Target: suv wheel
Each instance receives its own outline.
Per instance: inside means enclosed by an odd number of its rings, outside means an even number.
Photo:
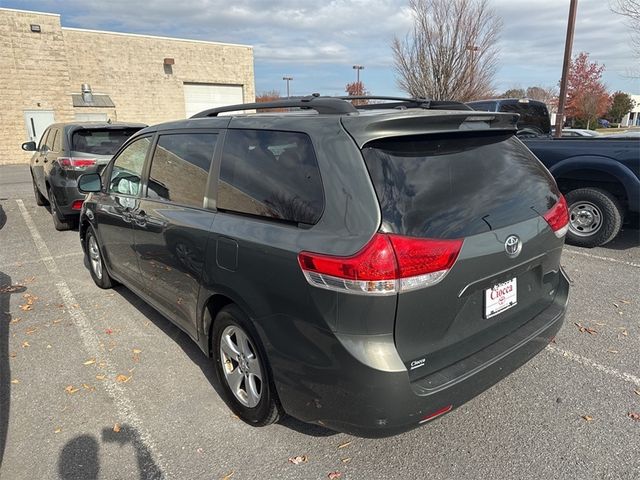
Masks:
[[[593,188],[581,188],[569,192],[566,196],[569,213],[569,230],[567,236],[567,242],[571,244],[589,248],[604,245],[613,239],[619,232],[622,225],[622,210],[617,199],[607,191]]]
[[[276,422],[280,416],[280,409],[270,371],[267,365],[265,356],[251,325],[245,314],[235,305],[228,305],[219,312],[214,322],[213,339],[213,350],[218,378],[223,388],[227,403],[235,414],[250,425],[257,426],[265,426]]]
[[[112,287],[114,283],[106,269],[101,251],[95,232],[91,226],[87,230],[85,238],[85,256],[89,265],[90,275],[97,286],[103,289],[108,289]]]
[[[64,231],[73,228],[74,224],[74,220],[64,216],[58,209],[53,191],[51,187],[49,187],[48,192],[48,198],[52,217],[55,229],[59,231]]]
[[[32,176],[32,181],[35,199],[38,206],[43,206],[48,205],[48,201],[46,197],[40,192],[38,188],[34,178]]]

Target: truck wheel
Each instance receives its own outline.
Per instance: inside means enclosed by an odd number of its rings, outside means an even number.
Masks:
[[[48,201],[46,197],[40,192],[35,181],[32,176],[32,180],[34,192],[36,203],[39,206],[43,206],[48,205]]]
[[[49,202],[51,214],[53,221],[55,229],[59,231],[63,231],[72,229],[74,225],[73,219],[68,218],[63,215],[58,209],[53,191],[51,187],[49,187],[48,192]]]
[[[619,232],[622,225],[623,212],[618,201],[613,195],[606,191],[594,188],[581,188],[569,192],[566,196],[569,213],[569,230],[567,234],[567,243],[578,246],[590,248],[603,245],[611,241]]]

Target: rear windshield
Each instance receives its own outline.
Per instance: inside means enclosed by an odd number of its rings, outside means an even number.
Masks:
[[[543,214],[555,204],[559,197],[555,182],[546,169],[521,142],[510,134],[458,135],[437,135],[406,137],[372,142],[363,148],[363,154],[381,206],[384,231],[411,236],[435,238],[460,238],[501,228]]]
[[[98,155],[113,155],[128,138],[135,133],[139,129],[133,128],[128,129],[89,129],[77,130],[72,134],[71,149],[73,151],[95,154]]]

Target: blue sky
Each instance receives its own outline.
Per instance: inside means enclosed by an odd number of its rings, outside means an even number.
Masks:
[[[342,94],[346,83],[355,80],[354,63],[365,65],[360,77],[372,93],[382,95],[402,94],[396,85],[390,43],[394,35],[404,36],[412,26],[405,0],[335,0],[328,2],[297,0],[150,0],[0,0],[1,7],[60,13],[63,26],[247,44],[254,45],[256,92],[272,90],[286,91],[283,75],[292,75],[291,89],[293,96],[317,92],[324,94]],[[489,0],[504,25],[500,41],[500,66],[496,79],[496,90],[500,92],[512,87],[555,86],[560,76],[569,0]],[[640,81],[629,77],[629,71],[638,67],[639,59],[634,59],[624,19],[609,10],[609,0],[580,0],[573,52],[588,51],[592,59],[606,65],[605,81],[610,90],[621,90],[640,95]]]

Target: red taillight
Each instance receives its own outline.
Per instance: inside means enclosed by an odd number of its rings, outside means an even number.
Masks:
[[[348,257],[332,256],[306,252],[301,252],[298,257],[299,263],[308,282],[312,285],[327,289],[354,293],[391,294],[432,285],[438,282],[443,278],[454,263],[462,246],[462,240],[441,240],[414,238],[391,234],[377,233],[367,245],[356,254]]]
[[[559,199],[553,207],[543,216],[557,237],[560,238],[564,236],[568,229],[569,217],[567,204],[563,195],[561,194]]]
[[[419,423],[424,423],[430,420],[432,420],[442,415],[447,413],[452,410],[453,406],[449,405],[429,414],[421,419]]]
[[[81,210],[84,200],[77,200],[72,203],[72,210]]]
[[[83,158],[59,157],[57,160],[58,164],[64,169],[71,170],[82,170],[89,166],[93,166],[97,163],[95,159]]]

